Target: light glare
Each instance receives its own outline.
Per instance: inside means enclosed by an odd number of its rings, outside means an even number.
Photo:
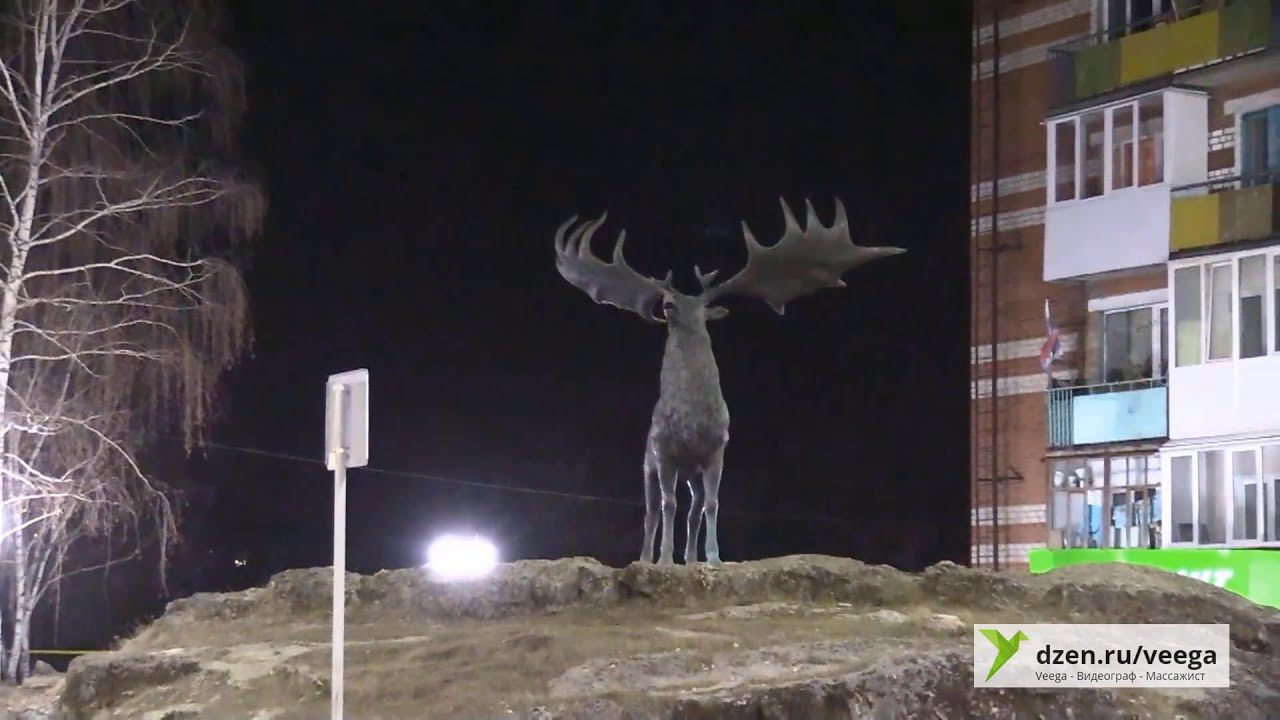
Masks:
[[[431,542],[427,552],[429,569],[436,577],[446,580],[464,580],[477,579],[488,575],[498,563],[498,555],[496,547],[489,541],[476,535],[466,536],[449,534],[440,537]]]

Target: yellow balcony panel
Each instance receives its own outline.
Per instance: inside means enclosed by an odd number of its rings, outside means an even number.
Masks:
[[[1221,194],[1206,194],[1172,198],[1170,213],[1170,253],[1220,243],[1219,223]]]
[[[1122,85],[1158,76],[1169,71],[1167,57],[1167,50],[1170,25],[1162,25],[1149,30],[1124,37],[1119,40],[1120,46],[1120,80]]]
[[[1220,11],[1210,11],[1174,22],[1170,22],[1120,39],[1120,81],[1125,84],[1145,80],[1209,62],[1221,56]]]
[[[1221,193],[1220,210],[1219,218],[1222,241],[1227,242],[1262,239],[1270,236],[1275,226],[1273,198],[1278,185],[1260,185]]]
[[[1261,240],[1280,236],[1280,184],[1264,184],[1208,194],[1172,198],[1170,213],[1170,251],[1174,252],[1224,243]]]
[[[1172,23],[1168,27],[1166,58],[1167,67],[1165,71],[1169,72],[1204,64],[1220,57],[1220,12],[1210,11]]]
[[[1159,16],[1155,25],[1119,28],[1063,43],[1050,49],[1050,58],[1057,81],[1049,104],[1050,108],[1063,107],[1126,86],[1190,72],[1264,50],[1275,50],[1280,44],[1280,0],[1174,0],[1180,8],[1177,14]],[[1210,73],[1204,76],[1212,88],[1232,80],[1230,72]],[[1252,69],[1272,60],[1264,56],[1246,67]]]

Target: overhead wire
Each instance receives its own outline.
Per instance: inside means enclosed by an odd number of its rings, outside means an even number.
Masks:
[[[456,478],[430,473],[365,466],[360,468],[353,468],[348,472],[359,472],[394,477],[403,477],[459,486],[522,494],[552,497],[643,508],[644,504],[636,500],[507,484],[494,483]],[[324,460],[299,454],[217,442],[204,442],[201,447],[256,456],[323,466]],[[721,513],[732,515],[766,517],[804,522],[814,521],[848,525],[856,524],[856,520],[830,516],[743,509],[721,508]],[[167,440],[179,440],[179,438],[164,436]]]

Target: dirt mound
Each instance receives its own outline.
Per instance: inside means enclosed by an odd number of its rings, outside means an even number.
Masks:
[[[438,583],[420,568],[348,576],[346,703],[350,718],[740,718],[1183,717],[1280,718],[1280,614],[1209,585],[1153,569],[1119,565],[1066,568],[1043,576],[999,575],[943,563],[917,575],[826,556],[793,556],[710,568],[637,564],[615,570],[588,558],[507,563],[485,580],[460,584]],[[60,698],[67,718],[327,718],[330,571],[322,568],[283,572],[261,588],[230,594],[202,594],[171,603],[164,616],[112,653],[80,658],[70,666]],[[1233,648],[1230,690],[1144,691],[973,690],[971,622],[1052,622],[1231,623]]]

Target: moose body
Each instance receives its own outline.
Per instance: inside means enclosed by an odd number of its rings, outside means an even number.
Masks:
[[[713,352],[704,308],[692,306],[682,308],[669,300],[664,306],[668,330],[660,378],[660,392],[649,431],[644,462],[646,514],[642,560],[651,561],[660,505],[664,528],[674,528],[677,484],[682,477],[690,489],[691,503],[688,515],[685,558],[687,563],[697,560],[696,542],[704,513],[708,529],[706,550],[707,562],[714,564],[719,562],[716,528],[718,509],[718,489],[729,428],[729,412],[721,390],[718,367]],[[669,562],[673,555],[674,532],[665,530],[660,561]],[[702,488],[694,480],[699,474],[702,479]]]
[[[746,224],[742,225],[748,253],[747,265],[729,280],[713,285],[717,271],[694,270],[703,291],[689,296],[674,288],[669,272],[663,281],[637,274],[623,259],[624,232],[619,235],[610,263],[603,262],[591,251],[591,239],[606,217],[580,225],[565,238],[576,217],[564,223],[556,233],[557,267],[564,278],[597,301],[635,312],[648,320],[667,323],[667,336],[660,377],[660,390],[647,440],[643,466],[646,510],[641,561],[652,562],[660,509],[663,529],[659,563],[673,563],[677,483],[684,478],[690,490],[691,502],[687,518],[686,564],[697,561],[697,539],[706,518],[705,556],[710,565],[720,564],[717,533],[718,495],[729,431],[729,412],[723,396],[707,322],[727,316],[727,310],[710,304],[723,295],[736,294],[762,299],[781,315],[788,301],[825,287],[843,287],[842,273],[875,258],[904,252],[895,247],[862,247],[852,244],[843,205],[836,199],[836,218],[831,227],[822,226],[808,200],[806,226],[802,231],[784,200],[782,206],[786,228],[779,242],[766,248],[757,242]],[[654,314],[660,299],[662,316]]]

